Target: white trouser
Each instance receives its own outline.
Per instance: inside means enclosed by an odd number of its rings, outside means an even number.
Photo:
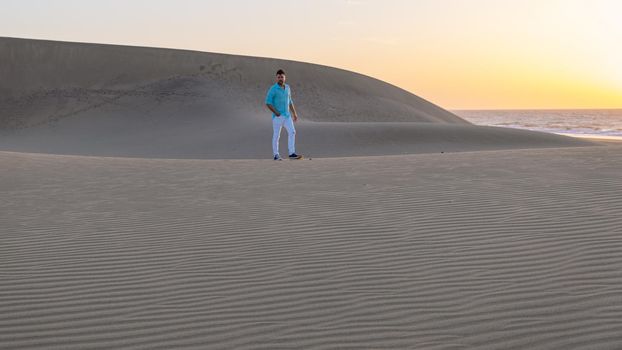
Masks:
[[[295,153],[295,136],[296,132],[293,121],[292,117],[286,117],[280,116],[273,118],[273,136],[272,140],[273,154],[275,155],[279,154],[279,143],[280,135],[282,127],[285,127],[288,133],[288,146],[289,154]]]

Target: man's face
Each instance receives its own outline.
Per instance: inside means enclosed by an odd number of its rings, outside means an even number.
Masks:
[[[285,74],[277,74],[276,78],[279,85],[280,83],[281,85],[285,83],[286,79],[286,78]]]

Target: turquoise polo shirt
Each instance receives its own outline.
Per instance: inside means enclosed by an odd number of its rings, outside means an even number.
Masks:
[[[278,83],[275,83],[268,91],[266,98],[265,103],[271,105],[285,118],[289,118],[290,114],[289,105],[294,103],[291,97],[291,91],[289,85],[285,84],[285,88],[280,87]],[[272,117],[274,118],[277,116],[273,113]]]

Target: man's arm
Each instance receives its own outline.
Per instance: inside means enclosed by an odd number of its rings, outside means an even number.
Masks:
[[[270,104],[266,104],[266,105],[276,116],[280,116],[280,114],[276,108]]]
[[[268,91],[265,101],[265,103],[269,110],[277,116],[280,116],[280,114],[276,108],[272,105],[274,96],[274,89],[272,88],[271,87]]]
[[[296,122],[298,118],[296,110],[294,105],[292,101],[289,106],[290,110],[292,113],[293,121]]]

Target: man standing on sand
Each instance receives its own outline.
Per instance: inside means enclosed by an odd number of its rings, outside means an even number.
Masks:
[[[279,153],[279,140],[282,127],[285,127],[288,133],[288,150],[290,159],[299,159],[302,157],[295,153],[295,137],[296,131],[294,125],[298,118],[291,96],[290,86],[285,84],[286,78],[285,72],[279,69],[276,74],[277,83],[270,87],[267,94],[265,102],[267,106],[273,114],[272,116],[273,130],[272,144],[274,160],[281,160]]]

